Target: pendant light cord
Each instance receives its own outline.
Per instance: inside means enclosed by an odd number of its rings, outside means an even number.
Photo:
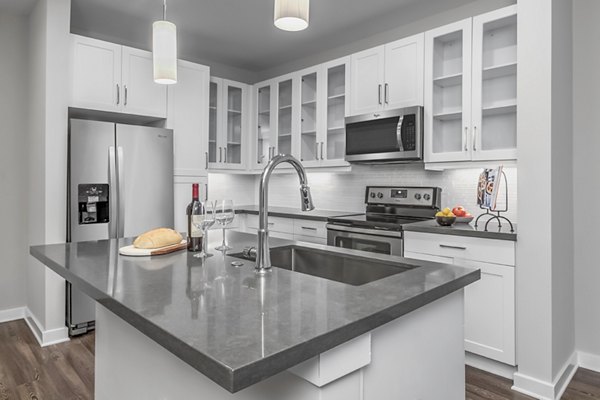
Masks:
[[[163,0],[163,20],[166,21],[166,17],[167,7],[166,0]]]

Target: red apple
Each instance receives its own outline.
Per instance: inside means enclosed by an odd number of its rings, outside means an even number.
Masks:
[[[465,209],[461,206],[456,206],[452,211],[453,214],[458,217],[464,217],[466,214],[467,213]]]

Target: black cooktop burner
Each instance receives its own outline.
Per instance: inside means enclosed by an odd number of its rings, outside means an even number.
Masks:
[[[395,215],[371,213],[360,214],[340,216],[327,219],[329,223],[350,226],[361,227],[373,229],[383,229],[401,231],[402,229],[402,225],[427,220],[428,218],[411,217]]]

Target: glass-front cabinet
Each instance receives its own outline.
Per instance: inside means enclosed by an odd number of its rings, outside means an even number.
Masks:
[[[348,166],[344,160],[345,150],[345,117],[348,111],[347,90],[349,86],[349,57],[326,63],[255,85],[255,96],[257,107],[256,119],[257,123],[255,140],[256,150],[255,168],[260,169],[276,154],[291,154],[298,158],[307,167]]]
[[[248,131],[247,133],[248,103],[247,94],[249,89],[248,85],[233,81],[212,77],[210,87],[209,126],[209,169],[246,169],[245,156],[247,144]]]
[[[482,161],[516,159],[517,71],[517,27],[516,6],[510,6],[426,32],[425,41],[425,162]]]

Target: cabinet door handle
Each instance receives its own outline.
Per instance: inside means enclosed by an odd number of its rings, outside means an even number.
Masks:
[[[324,142],[321,142],[321,146],[320,159],[323,160],[324,158],[323,152],[324,152],[323,148],[324,146]]]
[[[120,103],[120,89],[119,84],[116,84],[116,92],[117,90],[116,97],[116,104],[119,105]]]
[[[464,131],[464,135],[463,139],[464,145],[464,151],[468,151],[468,142],[467,144],[468,136],[468,127],[465,126]]]
[[[444,248],[460,250],[466,250],[467,248],[468,247],[462,246],[453,245],[443,244],[439,244],[439,247]]]
[[[208,169],[209,167],[209,157],[208,152],[205,152],[205,169]]]
[[[317,228],[313,227],[308,227],[302,226],[301,229],[306,230],[317,231]]]
[[[389,87],[388,83],[385,83],[384,90],[384,99],[386,104],[389,104]]]
[[[224,162],[227,163],[227,147],[224,147]]]
[[[382,86],[380,83],[378,86],[378,101],[381,106],[382,103]]]
[[[127,106],[128,98],[128,89],[126,85],[124,85],[124,106]]]
[[[208,184],[203,185],[205,186],[205,193],[204,200],[206,201],[208,198]]]
[[[477,151],[477,128],[475,125],[473,128],[473,151]]]
[[[315,144],[315,160],[319,160],[319,154],[318,156],[319,148],[319,144],[317,141]]]
[[[222,147],[219,147],[219,163],[223,162],[222,161]]]

